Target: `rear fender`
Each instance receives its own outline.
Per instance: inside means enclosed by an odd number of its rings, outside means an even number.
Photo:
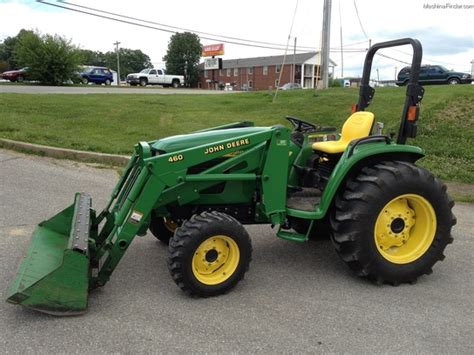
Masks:
[[[343,187],[348,178],[354,176],[365,167],[373,165],[381,161],[392,160],[397,160],[414,162],[424,156],[423,150],[419,147],[407,145],[378,143],[372,143],[359,146],[354,150],[352,156],[348,154],[350,148],[346,149],[340,160],[333,171],[326,186],[319,205],[316,211],[314,218],[319,219],[323,218],[329,209],[336,195]]]

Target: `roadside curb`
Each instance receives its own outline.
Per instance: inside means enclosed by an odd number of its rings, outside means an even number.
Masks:
[[[30,153],[60,159],[67,159],[90,163],[98,163],[116,166],[122,166],[126,164],[130,158],[129,156],[90,152],[46,146],[23,142],[0,138],[0,147],[26,153]]]

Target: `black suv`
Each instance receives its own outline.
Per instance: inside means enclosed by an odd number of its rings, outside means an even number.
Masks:
[[[423,85],[430,84],[462,84],[460,83],[470,84],[472,80],[471,75],[465,73],[450,71],[442,66],[438,65],[423,65],[420,70],[419,83]],[[399,73],[397,79],[397,85],[401,86],[407,84],[409,79],[410,71],[411,67],[404,67]]]

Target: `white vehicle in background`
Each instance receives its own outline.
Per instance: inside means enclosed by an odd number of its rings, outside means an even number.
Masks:
[[[163,69],[147,68],[149,69],[144,69],[139,73],[134,73],[127,75],[126,82],[133,86],[139,85],[141,86],[154,85],[161,85],[165,87],[172,87],[177,88],[184,85],[184,76],[180,75],[176,75],[166,74],[165,70]]]
[[[280,87],[281,90],[293,90],[302,89],[302,86],[298,83],[287,83]]]

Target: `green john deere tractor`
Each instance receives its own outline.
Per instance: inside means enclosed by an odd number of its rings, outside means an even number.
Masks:
[[[145,235],[148,229],[161,241],[169,244],[168,266],[173,280],[187,294],[204,297],[222,294],[236,285],[248,269],[252,251],[251,240],[242,224],[270,224],[278,226],[277,237],[302,243],[321,232],[324,221],[330,225],[332,240],[341,259],[357,274],[378,283],[398,284],[415,282],[419,276],[430,273],[434,264],[444,258],[443,251],[452,240],[451,229],[456,220],[452,213],[453,202],[446,192],[446,186],[429,172],[414,163],[424,155],[421,148],[405,144],[407,138],[415,137],[423,88],[417,84],[423,48],[416,39],[401,39],[373,45],[369,50],[365,62],[358,103],[337,136],[332,128],[318,126],[293,117],[287,117],[293,126],[292,130],[280,125],[256,128],[252,123],[242,122],[138,144],[106,207],[98,214],[92,207],[91,197],[84,193],[77,193],[73,204],[52,218],[39,224],[34,233],[30,247],[8,292],[8,301],[48,313],[59,315],[81,314],[87,310],[88,290],[105,285],[136,235]],[[365,110],[373,98],[374,90],[369,84],[372,59],[378,49],[411,43],[414,52],[411,71],[398,136],[373,133],[374,114]]]

